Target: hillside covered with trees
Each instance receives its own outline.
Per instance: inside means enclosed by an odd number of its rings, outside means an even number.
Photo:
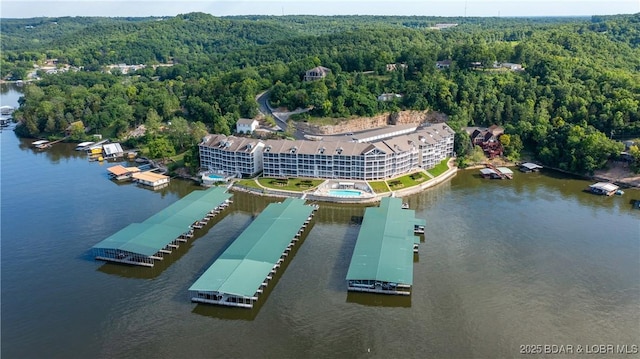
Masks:
[[[339,120],[411,109],[441,111],[449,116],[449,123],[456,131],[456,150],[462,159],[471,148],[463,127],[501,125],[506,129],[505,146],[508,155],[515,159],[525,149],[545,164],[580,173],[592,173],[625,148],[617,139],[640,138],[640,14],[586,18],[540,18],[532,19],[344,16],[336,17],[298,16],[271,17],[265,16],[219,18],[197,12],[169,18],[110,18],[2,19],[1,77],[21,79],[37,64],[53,58],[75,70],[56,74],[40,74],[42,79],[25,88],[25,95],[15,116],[23,122],[17,131],[24,136],[59,135],[70,123],[81,119],[87,128],[108,136],[120,136],[143,123],[152,130],[135,143],[181,152],[190,150],[205,131],[230,134],[238,118],[257,116],[256,95],[269,89],[272,106],[312,109],[303,120],[330,119]],[[126,74],[104,70],[107,64],[147,64],[146,68]],[[325,78],[314,81],[302,81],[306,70],[322,65],[330,70]],[[504,63],[523,65],[523,71],[515,71],[499,66]],[[458,23],[455,27],[438,30],[430,28],[439,23]],[[377,100],[382,93],[400,95],[387,102]],[[436,69],[436,61],[451,60],[448,68]]]

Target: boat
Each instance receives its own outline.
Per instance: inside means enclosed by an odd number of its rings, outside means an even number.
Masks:
[[[37,140],[39,141],[35,141],[31,144],[36,148],[39,149],[43,149],[47,148],[51,146],[50,142],[47,140]]]
[[[624,194],[624,191],[619,189],[614,193],[619,196],[620,196]]]
[[[77,145],[75,149],[76,151],[80,151],[85,149],[84,148],[91,145],[95,143],[96,142],[87,141],[89,142],[82,142]]]
[[[409,208],[409,203],[405,202],[403,204],[402,202],[402,207],[400,208],[405,209],[409,209],[410,207]]]
[[[47,140],[37,140],[39,141],[35,141],[31,144],[36,147],[47,143],[50,141]]]

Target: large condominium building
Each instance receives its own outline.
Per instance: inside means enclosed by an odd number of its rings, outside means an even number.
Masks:
[[[263,142],[255,139],[231,136],[219,135],[207,135],[199,145],[200,164],[201,168],[205,168],[212,172],[223,174],[226,176],[247,177],[253,177],[262,171],[263,161],[262,154]]]
[[[201,167],[211,171],[252,177],[261,171],[265,177],[298,177],[373,180],[392,178],[419,168],[428,169],[433,167],[446,157],[453,156],[453,147],[454,131],[443,122],[419,129],[415,126],[393,126],[383,129],[345,138],[350,140],[333,140],[313,141],[269,140],[263,141],[220,135],[208,135],[200,145]]]

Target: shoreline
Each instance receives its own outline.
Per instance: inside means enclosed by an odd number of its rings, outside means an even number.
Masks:
[[[227,187],[231,190],[235,190],[249,193],[261,196],[281,198],[291,197],[298,198],[303,198],[311,201],[337,203],[354,204],[361,204],[374,203],[385,197],[403,197],[415,194],[436,186],[455,176],[460,168],[451,165],[455,159],[451,158],[447,164],[448,170],[436,177],[430,179],[419,185],[403,189],[380,193],[377,193],[372,196],[364,197],[341,197],[327,196],[316,194],[317,190],[299,192],[280,190],[265,187],[257,188],[244,186],[233,183]]]

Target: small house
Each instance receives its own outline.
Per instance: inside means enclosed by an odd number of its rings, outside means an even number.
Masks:
[[[402,98],[402,95],[394,93],[383,93],[377,97],[377,100],[382,102],[393,101],[393,100]]]
[[[246,119],[242,118],[237,121],[236,126],[236,132],[239,133],[251,133],[255,131],[257,129],[259,124],[257,120],[253,119]]]
[[[331,70],[327,68],[322,66],[319,66],[312,69],[306,71],[304,78],[304,81],[313,81],[325,78],[331,71]]]
[[[444,69],[448,69],[451,65],[452,61],[450,60],[442,60],[436,62],[436,68],[440,70]]]

